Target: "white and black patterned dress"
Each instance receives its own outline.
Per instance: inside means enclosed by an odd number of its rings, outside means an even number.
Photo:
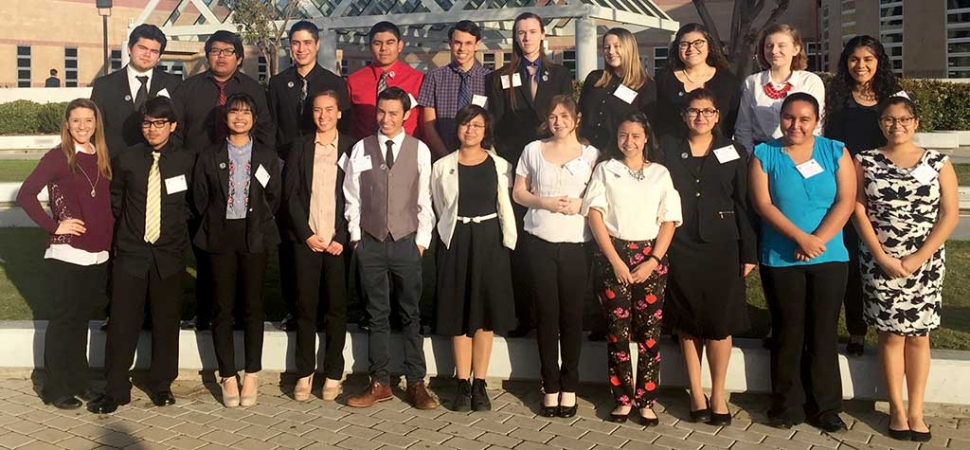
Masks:
[[[913,176],[913,169],[899,168],[878,150],[866,150],[857,155],[864,173],[864,187],[867,199],[867,215],[884,250],[890,257],[899,258],[917,251],[927,238],[936,223],[940,208],[940,184],[937,176],[924,185]],[[878,330],[908,336],[923,336],[940,325],[940,312],[942,301],[945,253],[943,246],[909,277],[893,279],[886,275],[864,243],[860,242],[860,260],[866,321]],[[918,165],[927,164],[938,173],[949,158],[938,152],[926,149]]]

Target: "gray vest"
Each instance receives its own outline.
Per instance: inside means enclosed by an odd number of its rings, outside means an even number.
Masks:
[[[384,158],[385,144],[378,141],[376,134],[363,139],[364,155],[369,156],[374,168],[360,174],[361,217],[360,222],[361,229],[382,243],[389,234],[394,241],[416,232],[418,225],[418,210],[419,176],[417,161],[418,140],[406,134],[392,168],[388,169]]]

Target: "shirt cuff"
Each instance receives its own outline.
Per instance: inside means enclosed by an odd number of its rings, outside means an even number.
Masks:
[[[357,242],[361,240],[361,232],[359,228],[355,228],[357,229],[351,229],[350,232],[350,238],[351,242]]]
[[[430,243],[431,239],[431,232],[417,232],[415,240],[416,244],[426,249],[429,248]]]

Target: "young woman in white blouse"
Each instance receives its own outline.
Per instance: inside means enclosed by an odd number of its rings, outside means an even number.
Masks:
[[[786,24],[777,24],[767,29],[760,39],[757,56],[760,64],[764,71],[748,76],[743,84],[738,116],[735,126],[734,139],[751,153],[756,144],[780,138],[782,134],[779,123],[782,102],[789,95],[796,92],[808,93],[818,100],[821,110],[824,110],[825,89],[822,80],[812,72],[805,71],[808,59],[804,44],[797,30]],[[820,135],[822,130],[819,126],[815,131],[815,135]]]
[[[542,128],[552,136],[547,139],[532,142],[524,148],[517,167],[513,193],[514,202],[529,208],[524,220],[524,244],[528,250],[528,263],[532,294],[535,305],[537,335],[544,397],[540,413],[546,417],[572,417],[577,413],[576,390],[579,382],[578,369],[582,336],[583,300],[588,278],[588,266],[584,244],[591,239],[584,218],[579,213],[586,187],[599,154],[597,149],[580,140],[577,134],[580,118],[577,103],[570,94],[559,94],[552,99],[549,114]]]
[[[660,422],[652,407],[657,394],[660,357],[659,348],[664,290],[666,284],[668,264],[666,254],[676,229],[682,222],[680,198],[667,169],[661,165],[650,162],[650,156],[656,154],[652,128],[643,112],[634,112],[625,117],[619,126],[615,145],[610,146],[608,159],[596,166],[581,208],[598,246],[593,259],[594,282],[602,305],[610,323],[607,341],[610,383],[616,406],[609,416],[612,422],[625,422],[635,406],[644,425],[655,426]],[[636,343],[638,354],[637,372],[633,373],[630,351],[630,343]]]

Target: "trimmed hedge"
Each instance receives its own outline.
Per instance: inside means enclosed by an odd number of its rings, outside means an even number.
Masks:
[[[27,135],[50,134],[59,134],[63,116],[67,103],[55,103],[41,104],[25,100],[18,100],[13,102],[0,104],[0,135]]]

